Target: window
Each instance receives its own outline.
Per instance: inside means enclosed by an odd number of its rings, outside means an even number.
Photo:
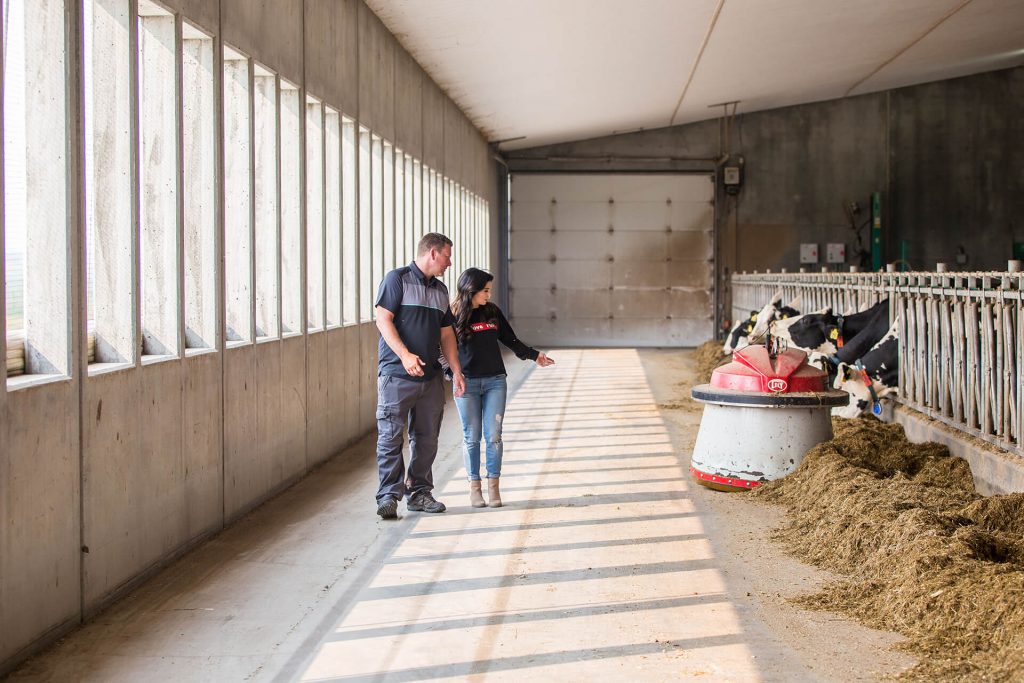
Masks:
[[[408,262],[407,256],[408,248],[407,244],[408,238],[406,227],[406,174],[405,165],[406,155],[401,150],[395,149],[395,200],[394,205],[395,219],[395,254],[394,263],[396,268]]]
[[[396,244],[395,203],[395,157],[393,145],[384,140],[382,151],[383,156],[382,169],[383,186],[382,193],[383,256],[382,262],[383,266],[382,275],[395,267]]]
[[[418,243],[419,239],[425,234],[423,218],[423,166],[418,160],[414,160],[413,165],[413,184],[412,188],[413,200],[413,231],[415,238],[414,242]]]
[[[187,348],[214,348],[217,344],[217,308],[219,263],[216,248],[216,198],[214,44],[209,36],[185,22],[182,28],[182,89],[187,95],[182,97],[184,246],[185,321],[185,340]]]
[[[285,336],[301,334],[303,322],[302,303],[301,222],[301,139],[300,134],[302,111],[298,87],[279,78],[281,158],[280,162],[281,244],[281,289],[282,331]]]
[[[225,185],[224,208],[226,307],[226,338],[228,342],[252,342],[252,157],[252,125],[250,113],[251,72],[249,59],[232,49],[224,47],[224,151]]]
[[[343,265],[343,321],[345,325],[357,323],[360,319],[359,298],[359,267],[360,263],[359,216],[357,201],[356,150],[357,143],[355,122],[343,116],[342,123],[342,223],[343,247],[342,251]]]
[[[140,247],[140,296],[144,355],[176,355],[179,347],[178,316],[178,190],[176,66],[176,31],[174,15],[145,0],[140,0],[138,25],[139,161]]]
[[[434,170],[424,166],[424,180],[426,184],[424,191],[426,195],[425,204],[426,213],[424,215],[424,233],[437,232],[437,218],[436,213],[437,205],[436,182],[436,173]]]
[[[132,112],[130,35],[132,22],[128,0],[93,0],[83,4],[84,40],[83,96],[85,142],[84,181],[86,212],[85,221],[87,256],[87,313],[88,321],[87,350],[91,347],[90,362],[114,363],[135,362],[133,299],[135,254],[132,170]]]
[[[8,359],[8,374],[69,374],[70,360],[68,273],[67,159],[66,155],[67,125],[65,14],[62,0],[3,0],[4,21],[3,134],[6,313],[9,352],[15,356]],[[48,107],[29,106],[37,102],[53,103]]]
[[[371,239],[372,277],[370,284],[370,289],[374,297],[384,274],[384,232],[383,209],[383,141],[378,135],[372,135],[371,180],[371,215],[372,235]]]
[[[279,194],[278,175],[279,171],[278,86],[276,75],[263,67],[254,64],[253,91],[254,147],[255,167],[254,187],[255,275],[255,325],[257,338],[276,338],[280,336],[279,313],[279,258],[280,246],[279,223]]]
[[[325,110],[325,200],[326,260],[326,322],[329,327],[340,325],[342,321],[342,284],[341,183],[341,118],[338,111],[328,107]]]
[[[415,226],[414,203],[414,185],[415,169],[412,155],[406,155],[405,162],[404,185],[405,183],[404,198],[405,209],[404,210],[405,228],[404,251],[402,265],[414,260],[418,237]]]
[[[306,224],[307,306],[307,322],[310,330],[322,330],[324,326],[324,257],[325,253],[324,210],[324,127],[323,106],[317,98],[307,97],[306,106]]]
[[[373,267],[371,204],[371,132],[367,129],[360,126],[359,133],[358,167],[359,223],[360,318],[364,322],[373,319],[373,308],[376,292],[373,286]]]

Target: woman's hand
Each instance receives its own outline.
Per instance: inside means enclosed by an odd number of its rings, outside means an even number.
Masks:
[[[541,367],[546,367],[555,364],[554,359],[549,358],[544,352],[540,352],[535,362]]]

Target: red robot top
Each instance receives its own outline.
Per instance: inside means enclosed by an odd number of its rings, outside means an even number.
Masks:
[[[807,364],[807,353],[797,349],[787,349],[772,359],[764,346],[753,345],[744,348],[734,354],[733,361],[713,371],[710,385],[717,388],[743,392],[760,392],[773,394],[822,392],[826,390],[826,372]]]

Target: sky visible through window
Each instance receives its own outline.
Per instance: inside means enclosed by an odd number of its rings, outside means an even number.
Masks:
[[[3,0],[4,50],[4,182],[6,311],[8,335],[24,328],[24,297],[27,199],[26,194],[26,169],[25,72],[24,0]]]

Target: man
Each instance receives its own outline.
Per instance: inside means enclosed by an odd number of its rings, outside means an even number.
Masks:
[[[440,233],[428,233],[419,241],[416,260],[407,266],[390,271],[381,282],[376,302],[377,326],[381,334],[379,349],[377,422],[378,426],[377,457],[380,485],[377,495],[377,514],[383,519],[397,519],[398,501],[406,494],[408,511],[445,512],[445,505],[433,498],[432,464],[435,458],[445,399],[439,355],[441,349],[452,368],[455,397],[462,396],[464,386],[447,287],[438,279],[450,267],[452,241]],[[410,458],[407,476],[402,454],[403,433],[407,424],[409,429]]]

